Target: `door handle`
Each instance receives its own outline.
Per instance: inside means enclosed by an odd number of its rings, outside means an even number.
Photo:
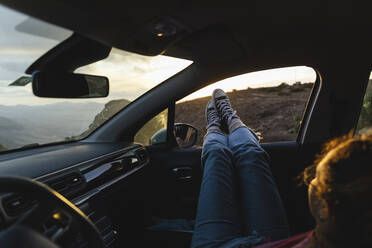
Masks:
[[[173,168],[172,171],[174,176],[181,180],[188,180],[192,179],[192,168],[190,167],[185,166],[183,167]]]

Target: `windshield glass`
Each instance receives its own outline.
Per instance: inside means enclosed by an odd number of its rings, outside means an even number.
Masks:
[[[89,74],[107,76],[110,81],[110,92],[108,97],[92,99],[62,99],[40,98],[33,95],[31,85],[21,86],[9,86],[15,81],[25,75],[25,71],[33,62],[50,49],[71,35],[71,31],[34,19],[0,5],[0,133],[0,151],[14,149],[33,144],[43,144],[80,139],[86,136],[97,128],[132,101],[147,91],[190,65],[191,61],[164,56],[147,57],[123,51],[113,48],[108,58],[87,66],[78,69],[77,72]]]

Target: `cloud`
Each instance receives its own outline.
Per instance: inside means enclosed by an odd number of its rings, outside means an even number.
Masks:
[[[164,56],[156,56],[156,57],[137,55],[137,54],[121,51],[117,49],[113,49],[109,57],[104,60],[95,63],[78,69],[76,72],[97,75],[103,75],[108,77],[110,81],[110,97],[116,98],[120,96],[129,100],[133,100],[147,91],[183,69],[191,63],[191,61]]]
[[[15,30],[21,33],[23,33],[45,38],[53,40],[60,42],[64,40],[72,34],[72,31],[53,25],[37,19],[29,17],[27,19],[15,26]]]
[[[55,33],[60,33],[66,36],[71,34],[71,32],[65,30],[34,19],[30,18],[25,15],[9,9],[0,5],[0,80],[8,80],[12,81],[24,74],[24,72],[30,64],[31,64],[44,53],[59,43],[59,40],[52,40],[51,37],[56,37]],[[14,28],[20,24],[18,31]],[[27,26],[28,32],[24,31]],[[43,30],[41,33],[36,30]],[[40,35],[49,36],[46,38]]]
[[[30,64],[26,61],[10,61],[8,62],[4,62],[0,63],[2,69],[8,71],[19,73],[19,71],[21,71]]]
[[[16,48],[31,49],[48,50],[73,33],[67,30],[44,22],[27,16],[21,13],[9,9],[0,5],[0,45],[1,49],[8,48]]]
[[[25,15],[6,8],[0,5],[0,82],[0,96],[2,100],[0,104],[4,101],[9,105],[23,103],[30,105],[39,104],[43,104],[61,101],[58,99],[41,99],[33,96],[31,90],[28,86],[24,87],[8,87],[9,84],[24,74],[25,70],[39,57],[71,34],[70,31],[30,18]],[[132,53],[113,48],[111,53],[107,59],[92,64],[76,70],[80,73],[108,76],[110,82],[110,94],[108,98],[102,99],[97,99],[98,102],[107,102],[113,99],[124,98],[129,100],[133,100],[155,86],[173,75],[183,69],[191,63],[190,61],[163,56],[145,56]]]
[[[12,53],[7,50],[5,53],[4,50],[0,50],[0,80],[10,80],[12,81],[24,74],[24,73],[26,69],[34,60],[38,58],[39,54],[29,53]]]

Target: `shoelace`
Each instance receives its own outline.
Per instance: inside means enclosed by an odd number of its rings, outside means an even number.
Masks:
[[[213,123],[214,124],[219,122],[219,117],[217,111],[216,112],[213,108],[212,110],[207,111],[207,117],[209,124],[209,125]]]
[[[233,111],[231,107],[228,99],[218,99],[216,102],[217,108],[221,110],[222,115],[222,119],[226,121],[228,121],[234,117],[238,117],[236,115],[236,111]]]

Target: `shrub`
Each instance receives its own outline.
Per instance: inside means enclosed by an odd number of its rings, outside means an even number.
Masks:
[[[293,118],[295,123],[295,126],[288,131],[291,134],[297,134],[299,131],[301,124],[302,117],[301,114],[297,113],[296,113]]]
[[[293,93],[297,92],[301,92],[305,90],[305,88],[303,87],[293,86],[292,88],[291,86],[290,92],[295,92]]]
[[[279,92],[277,93],[279,97],[280,96],[290,96],[291,94],[291,92],[283,91],[284,92]]]
[[[135,141],[144,145],[149,145],[150,138],[158,131],[162,129],[167,127],[167,121],[168,113],[167,109],[156,116],[144,125],[137,133],[134,138]]]
[[[372,126],[372,91],[367,91],[366,95],[365,96],[361,110],[361,111],[358,124],[358,130],[363,129],[363,128]]]

